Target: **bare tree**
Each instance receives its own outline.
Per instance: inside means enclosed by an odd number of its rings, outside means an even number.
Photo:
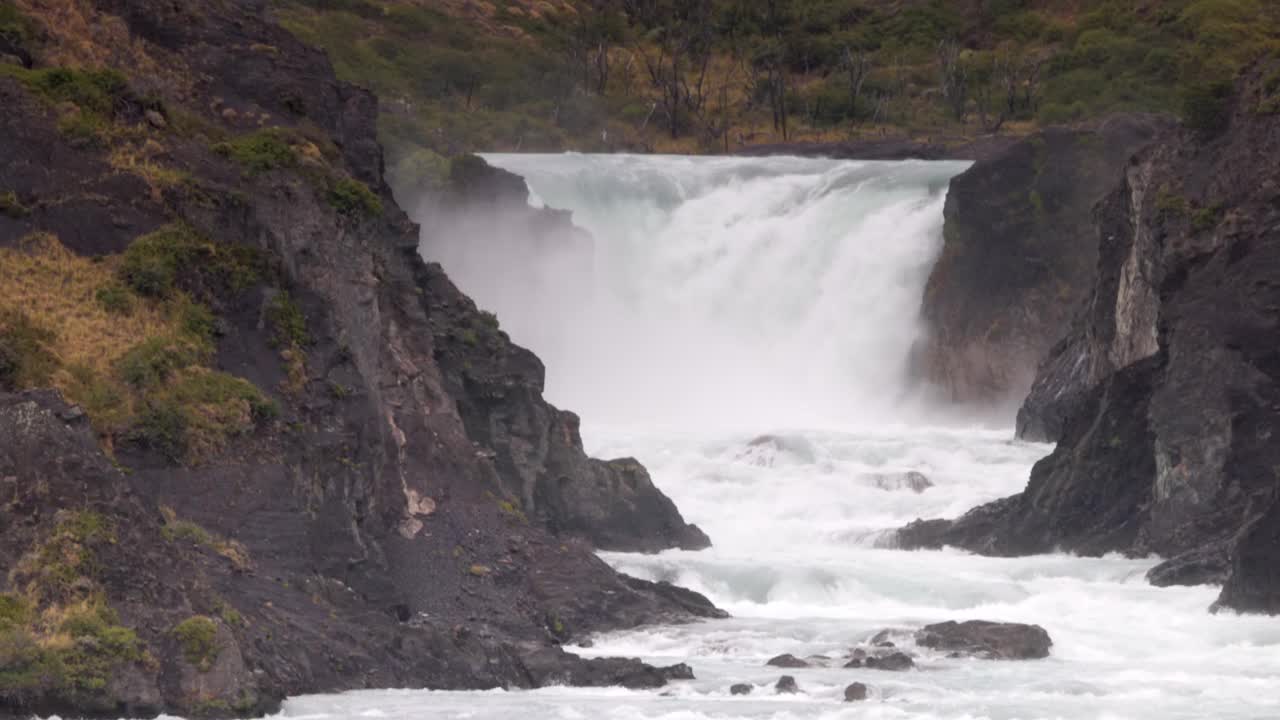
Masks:
[[[961,59],[961,48],[955,40],[944,40],[939,42],[937,52],[941,77],[941,85],[944,99],[955,120],[963,122],[966,116],[969,97],[969,82],[967,69]]]
[[[859,122],[858,107],[861,99],[863,87],[872,69],[872,59],[870,53],[860,50],[855,53],[850,46],[845,45],[843,49],[842,65],[848,76],[849,97],[851,114],[854,123]]]

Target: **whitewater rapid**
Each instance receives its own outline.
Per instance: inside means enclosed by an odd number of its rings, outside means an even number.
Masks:
[[[907,373],[923,287],[940,247],[946,180],[965,168],[961,163],[853,163],[791,158],[743,159],[563,155],[500,156],[489,160],[525,176],[537,202],[568,209],[595,238],[590,258],[525,255],[514,262],[493,251],[492,238],[428,236],[422,250],[547,363],[547,397],[584,416],[584,439],[594,456],[638,456],[688,519],[706,530],[715,544],[709,551],[603,556],[624,573],[691,586],[734,615],[729,619],[598,636],[581,654],[638,656],[656,664],[689,663],[698,677],[657,691],[551,688],[528,692],[381,691],[290,699],[284,718],[449,718],[546,720],[1055,719],[1259,720],[1280,717],[1280,621],[1207,612],[1217,588],[1153,588],[1143,578],[1156,559],[1082,558],[1060,555],[998,560],[953,552],[904,552],[883,548],[888,530],[920,517],[953,516],[981,503],[1022,490],[1032,465],[1052,448],[1012,440],[1012,431],[940,422]],[[782,670],[763,665],[776,654],[839,656],[883,628],[908,628],[955,618],[1040,623],[1055,640],[1050,659],[1001,663],[951,658],[916,648],[918,670],[903,673],[843,668]],[[843,704],[843,687],[857,680],[872,688],[867,702]],[[775,695],[770,687],[784,673],[797,677],[801,694]],[[933,483],[918,494],[904,484],[913,471]],[[755,684],[750,696],[730,696],[731,683]]]

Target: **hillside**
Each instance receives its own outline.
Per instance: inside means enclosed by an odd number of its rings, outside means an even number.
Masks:
[[[701,595],[617,574],[592,551],[707,546],[635,460],[604,462],[584,455],[575,417],[542,400],[543,365],[417,253],[418,230],[391,199],[375,134],[376,102],[366,91],[337,81],[326,58],[271,22],[259,2],[16,0],[0,9],[0,337],[0,716],[245,716],[272,712],[285,696],[369,687],[493,688],[567,684],[661,686],[669,674],[631,660],[580,660],[557,645],[594,630],[720,614]]]
[[[276,15],[295,35],[328,51],[340,76],[375,91],[381,102],[380,135],[391,153],[393,185],[403,186],[441,176],[444,157],[479,150],[641,150],[731,153],[758,144],[900,136],[957,142],[993,132],[1021,134],[1043,125],[1088,121],[1117,111],[1181,111],[1219,90],[1246,63],[1280,42],[1280,6],[1263,0],[713,0],[561,0],[555,1],[273,0]]]

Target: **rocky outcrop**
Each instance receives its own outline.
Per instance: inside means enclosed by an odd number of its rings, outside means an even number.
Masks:
[[[868,687],[864,684],[859,682],[855,682],[848,685],[844,690],[844,702],[854,702],[866,700],[868,696]]]
[[[1276,93],[1274,67],[1259,67],[1244,79],[1222,112],[1225,128],[1211,136],[1191,129],[1174,130],[1134,159],[1096,213],[1102,241],[1096,283],[1070,334],[1042,367],[1020,424],[1044,428],[1059,442],[1054,452],[1036,465],[1024,493],[977,509],[955,521],[915,523],[899,534],[906,546],[950,544],[990,553],[1021,554],[1059,549],[1091,554],[1117,551],[1141,555],[1155,553],[1172,559],[1151,573],[1160,582],[1201,582],[1227,578],[1219,605],[1247,610],[1276,610],[1275,504],[1280,485],[1273,469],[1279,466],[1280,388],[1273,340],[1280,320],[1280,178],[1274,158],[1280,157],[1280,118],[1267,111]]]
[[[982,659],[1011,660],[1039,659],[1048,657],[1052,642],[1047,632],[1038,625],[1031,625],[973,620],[962,622],[950,621],[926,626],[916,633],[915,641],[919,646],[945,652],[953,656],[968,656]]]
[[[765,664],[769,666],[779,667],[793,669],[809,667],[809,663],[790,654],[782,654],[769,659]]]
[[[1150,141],[1168,123],[1150,116],[1117,116],[1088,129],[1050,128],[1022,140],[978,162],[951,182],[944,211],[944,245],[927,283],[922,312],[929,336],[915,351],[915,368],[951,402],[1013,408],[1025,395],[1046,352],[1066,333],[1074,312],[1088,294],[1098,262],[1098,244],[1091,223],[1091,208],[1109,191],[1127,158]]]
[[[53,233],[76,254],[114,257],[144,233],[177,221],[217,252],[262,257],[262,267],[233,283],[202,283],[192,267],[175,268],[175,289],[209,310],[210,368],[247,382],[267,397],[254,424],[183,458],[138,433],[101,434],[94,414],[68,406],[51,391],[0,396],[0,630],[23,654],[3,657],[0,713],[126,716],[262,714],[288,695],[387,686],[467,689],[535,686],[551,682],[657,685],[676,675],[632,661],[583,661],[553,647],[589,632],[723,615],[697,593],[619,575],[594,555],[595,548],[640,549],[706,545],[635,463],[603,463],[584,456],[574,419],[541,401],[541,367],[418,253],[418,229],[395,206],[383,181],[373,96],[336,81],[326,59],[265,19],[265,3],[18,1],[43,34],[29,47],[34,67],[111,64],[127,76],[99,78],[116,95],[78,113],[41,95],[45,84],[1,76],[0,195],[13,191],[16,205],[0,215],[0,249],[34,233]],[[72,649],[48,640],[62,630],[39,619],[70,612],[90,614],[72,626]],[[289,298],[295,334],[283,350],[273,314]],[[103,665],[57,655],[86,647],[111,647]],[[196,422],[217,422],[201,399],[192,399]],[[46,672],[55,666],[94,674],[82,678]]]

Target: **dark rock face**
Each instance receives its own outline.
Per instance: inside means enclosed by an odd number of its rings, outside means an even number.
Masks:
[[[844,702],[853,702],[866,700],[868,696],[868,688],[864,683],[856,682],[848,685],[844,691]]]
[[[1091,208],[1113,185],[1128,156],[1150,142],[1167,123],[1157,117],[1117,116],[1092,129],[1048,129],[1012,145],[978,163],[952,180],[945,207],[944,246],[926,287],[923,314],[930,336],[916,352],[917,371],[939,387],[945,398],[956,403],[1002,407],[1015,405],[1026,393],[1047,350],[1067,332],[1073,314],[1091,287],[1098,259],[1096,235],[1090,225]]]
[[[121,660],[93,697],[60,693],[56,687],[0,694],[0,715],[267,714],[286,696],[374,687],[525,688],[553,682],[651,687],[688,674],[687,668],[657,669],[629,660],[581,660],[555,646],[595,631],[724,615],[696,592],[621,576],[594,555],[593,548],[650,549],[707,544],[634,463],[605,463],[585,458],[574,419],[541,401],[541,364],[494,326],[443,274],[418,256],[418,230],[393,203],[383,182],[373,96],[335,80],[327,60],[263,18],[267,4],[97,0],[66,7],[96,31],[90,39],[63,37],[69,26],[41,17],[47,37],[31,52],[34,64],[120,62],[136,94],[121,100],[112,119],[164,149],[163,160],[187,179],[173,187],[151,188],[143,177],[112,166],[105,150],[63,137],[55,114],[12,78],[0,79],[0,188],[13,189],[30,212],[17,218],[0,213],[0,247],[36,231],[57,234],[72,251],[87,255],[118,253],[138,236],[178,218],[219,246],[247,246],[262,252],[304,315],[310,339],[295,388],[282,387],[288,372],[262,320],[266,301],[279,289],[262,280],[242,293],[208,298],[220,326],[213,365],[271,394],[280,417],[196,463],[180,464],[142,444],[120,443],[108,461],[82,413],[43,391],[0,396],[0,594],[26,589],[37,575],[30,566],[52,542],[89,543],[65,528],[77,517],[92,517],[114,532],[74,587],[39,596],[37,611],[84,597],[100,598],[158,664]],[[345,215],[307,174],[284,169],[250,173],[212,151],[209,137],[240,137],[267,124],[323,147],[327,171],[364,182],[383,203],[380,213]],[[196,616],[208,619],[216,657],[194,668],[174,639],[174,626]],[[162,98],[168,122],[147,119],[142,94]],[[176,130],[180,108],[201,131]],[[475,347],[458,338],[463,327],[476,333]]]
[[[1236,542],[1226,582],[1216,607],[1228,608],[1246,612],[1258,612],[1270,614],[1280,614],[1280,497],[1247,526]]]
[[[790,654],[784,654],[772,658],[765,663],[769,666],[787,668],[805,668],[809,667],[809,663]]]
[[[1220,605],[1267,612],[1276,609],[1274,571],[1279,554],[1273,544],[1280,445],[1273,440],[1280,427],[1280,372],[1272,339],[1280,323],[1280,180],[1274,159],[1280,156],[1280,118],[1256,111],[1273,91],[1258,79],[1269,68],[1260,68],[1237,87],[1227,128],[1214,138],[1183,130],[1172,131],[1133,160],[1096,212],[1101,241],[1097,278],[1069,336],[1053,348],[1023,409],[1021,426],[1040,428],[1058,443],[1054,453],[1036,465],[1025,493],[977,509],[953,522],[916,523],[899,533],[903,546],[955,545],[986,553],[1023,554],[1056,548],[1091,554],[1115,551],[1172,558],[1152,573],[1158,582],[1205,582],[1227,577]]]
[[[495,464],[505,501],[556,534],[582,537],[604,550],[653,552],[676,547],[691,550],[708,548],[711,542],[698,527],[686,523],[672,501],[655,486],[644,467],[634,459],[599,461],[584,454],[577,415],[551,407],[541,396],[545,378],[544,366],[531,352],[512,344],[505,334],[485,321],[473,301],[461,294],[437,264],[428,264],[422,280],[431,297],[439,298],[431,321],[436,343],[434,353],[449,395],[454,398],[468,435]]]
[[[958,623],[953,621],[925,626],[916,635],[916,643],[923,647],[985,659],[1004,660],[1038,659],[1048,657],[1052,642],[1047,632],[1039,626],[1014,623],[999,623],[987,621],[975,620]]]
[[[747,695],[751,694],[754,688],[752,685],[744,683],[740,683],[730,686],[730,693],[735,696],[742,695]]]
[[[794,694],[799,692],[798,684],[793,676],[785,675],[779,679],[775,685],[775,693],[780,694]]]

